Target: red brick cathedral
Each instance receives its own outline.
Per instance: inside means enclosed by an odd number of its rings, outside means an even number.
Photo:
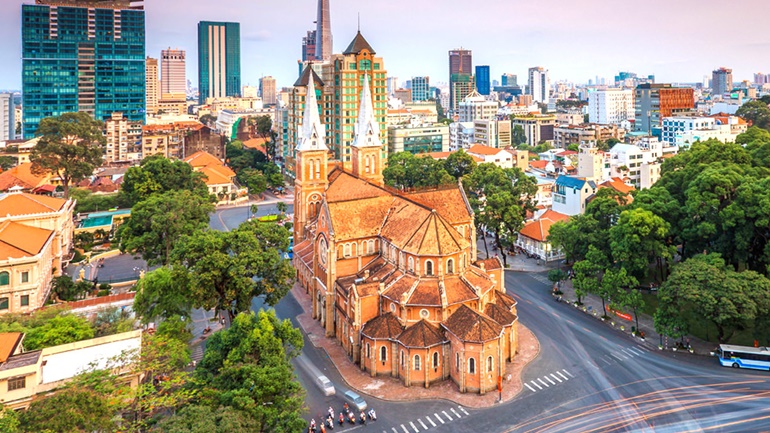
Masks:
[[[329,160],[325,129],[320,120],[313,74],[310,72],[301,134],[296,150],[294,261],[300,283],[312,300],[313,315],[325,328],[327,337],[333,337],[343,346],[353,361],[372,375],[385,375],[399,378],[407,386],[426,386],[449,378],[458,385],[461,392],[486,392],[496,389],[498,377],[504,376],[506,365],[516,355],[518,323],[515,298],[505,293],[504,273],[499,259],[477,260],[474,214],[460,185],[412,192],[397,191],[383,185],[383,148],[374,114],[369,76],[365,76],[355,137],[352,146],[352,171],[345,171],[339,162]]]

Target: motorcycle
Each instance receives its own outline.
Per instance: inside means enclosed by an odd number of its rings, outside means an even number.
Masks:
[[[366,423],[367,418],[365,413],[362,411],[361,410],[360,417],[361,423],[365,425]]]
[[[375,421],[376,421],[376,411],[375,413],[374,409],[370,409],[370,411],[368,413],[370,420]]]
[[[353,412],[349,412],[349,422],[354,425],[356,424],[356,418],[354,413]]]
[[[341,426],[344,425],[344,420],[345,422],[344,416],[341,412],[339,415],[339,423]]]

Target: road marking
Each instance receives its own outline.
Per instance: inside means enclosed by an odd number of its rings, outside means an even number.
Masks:
[[[453,419],[446,411],[442,411],[442,413],[450,420],[448,421],[453,421]]]
[[[630,357],[633,357],[637,355],[636,353],[632,351],[628,351],[625,349],[621,349],[622,352]]]
[[[413,422],[409,422],[409,423],[416,433],[419,433],[419,430],[418,429]]]
[[[437,414],[439,413],[434,413],[434,415],[442,424],[446,424],[445,423],[442,418]]]
[[[531,305],[532,303],[532,302],[526,299],[525,298],[525,302]]]
[[[569,323],[571,325],[575,326],[574,322],[573,322],[570,320],[566,320],[568,324]]]
[[[458,407],[465,415],[469,415],[469,413],[463,408],[465,407],[459,406]]]
[[[571,377],[574,378],[575,376],[570,373],[565,369],[562,369],[562,371]]]
[[[621,356],[614,353],[610,353],[609,355],[611,355],[613,357],[617,358],[619,360],[627,359],[628,358],[622,357]]]
[[[405,433],[410,433],[402,423],[401,425],[400,425],[404,432]]]
[[[548,377],[549,376],[544,376],[546,380],[552,384],[552,385],[556,385],[557,384]]]
[[[558,371],[555,373],[562,377],[565,381],[568,381],[569,380],[565,375]]]
[[[538,389],[542,390],[543,388],[533,380],[533,381],[530,382],[533,383],[537,388],[538,386]]]
[[[461,418],[461,416],[457,411],[456,412],[454,408],[450,408],[451,412],[457,416],[459,418]]]
[[[418,419],[418,421],[422,426],[423,428],[427,430],[428,428],[423,422],[421,419]]]
[[[611,365],[611,363],[605,359],[603,358],[600,359],[608,365]]]
[[[394,433],[398,433],[398,432],[394,426],[392,429],[392,430]]]
[[[641,356],[645,355],[645,352],[642,351],[637,348],[630,348],[627,350],[631,351],[639,356]]]
[[[433,427],[436,427],[436,425],[430,417],[431,416],[426,416],[426,418]]]
[[[640,346],[636,346],[636,350],[637,349],[641,350],[645,352],[649,352],[649,349],[645,348],[647,347]]]
[[[530,384],[525,383],[524,384],[530,391],[535,392],[537,392],[530,386],[528,385]]]
[[[545,387],[549,387],[550,386],[541,379],[539,377],[537,380],[541,382]]]
[[[557,380],[560,383],[564,382],[559,378],[553,374],[550,374],[550,376]]]

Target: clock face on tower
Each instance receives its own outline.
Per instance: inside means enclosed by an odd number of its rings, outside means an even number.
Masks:
[[[328,248],[327,242],[325,238],[321,238],[319,242],[319,247],[318,251],[319,257],[321,264],[325,266],[327,262],[327,258]]]

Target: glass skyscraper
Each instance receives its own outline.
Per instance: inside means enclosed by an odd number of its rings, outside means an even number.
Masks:
[[[475,67],[476,79],[476,84],[478,93],[482,95],[490,95],[490,66],[486,65],[479,65]]]
[[[225,22],[202,22],[198,23],[198,51],[199,73],[199,103],[205,103],[206,99],[210,97],[219,98],[229,96],[239,96],[241,88],[241,81],[240,24]]]
[[[418,76],[412,78],[411,82],[412,98],[413,101],[425,101],[431,98],[430,91],[429,77],[425,76]]]
[[[45,0],[33,5],[22,5],[22,69],[24,138],[32,138],[42,118],[78,111],[85,112],[100,120],[110,119],[113,112],[120,112],[131,121],[145,121],[145,17],[141,0],[114,0],[107,2],[96,0]]]

